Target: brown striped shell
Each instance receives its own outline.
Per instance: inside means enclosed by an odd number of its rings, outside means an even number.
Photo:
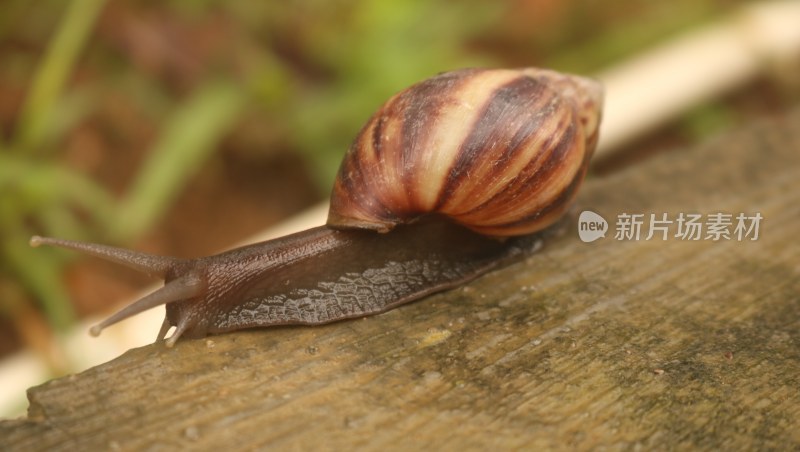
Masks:
[[[398,224],[409,223],[426,214],[441,214],[482,234],[494,236],[510,236],[532,233],[552,224],[566,210],[585,174],[588,162],[596,144],[602,100],[602,87],[594,80],[536,68],[515,70],[467,69],[444,73],[414,85],[390,98],[366,123],[344,158],[333,189],[328,225],[337,228],[361,228],[388,231]]]

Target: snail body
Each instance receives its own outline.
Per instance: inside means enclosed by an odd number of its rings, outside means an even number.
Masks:
[[[155,256],[107,246],[34,236],[30,243],[63,246],[120,263],[166,280],[162,288],[128,306],[91,329],[96,336],[105,327],[151,307],[166,304],[166,318],[157,339],[163,339],[171,327],[177,328],[166,343],[171,346],[180,337],[198,337],[246,328],[292,324],[320,324],[382,312],[418,298],[462,284],[537,248],[536,234],[559,219],[574,198],[596,144],[602,98],[601,86],[593,80],[542,69],[529,68],[514,70],[467,69],[444,73],[419,83],[393,96],[369,119],[344,157],[332,193],[328,224],[274,240],[253,244],[209,257],[189,259]]]

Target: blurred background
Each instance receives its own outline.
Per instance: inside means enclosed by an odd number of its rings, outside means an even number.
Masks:
[[[60,250],[28,248],[29,237],[36,234],[106,243],[159,254],[193,257],[220,251],[326,198],[341,157],[367,117],[392,93],[439,72],[467,66],[539,66],[592,75],[691,30],[727,18],[750,3],[738,0],[675,0],[667,3],[644,0],[434,0],[338,0],[224,2],[207,0],[30,2],[26,0],[4,0],[0,5],[0,359],[26,347],[42,359],[50,377],[76,370],[62,351],[60,338],[81,318],[110,311],[118,302],[128,300],[151,281],[134,273]],[[787,66],[775,65],[731,92],[693,106],[676,119],[605,154],[593,168],[594,176],[610,173],[648,155],[695,142],[766,115],[779,114],[798,104],[798,57]]]

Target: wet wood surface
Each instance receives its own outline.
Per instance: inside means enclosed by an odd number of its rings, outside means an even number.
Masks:
[[[265,329],[179,342],[172,350],[158,344],[132,350],[104,365],[30,389],[28,418],[0,422],[0,450],[124,450],[185,448],[387,449],[420,447],[471,450],[507,448],[608,448],[800,449],[800,114],[765,121],[690,149],[664,154],[607,177],[588,179],[578,200],[579,210],[589,209],[610,220],[607,236],[589,244],[579,240],[575,218],[563,235],[550,239],[541,253],[488,275],[463,288],[430,297],[379,316],[318,327]],[[706,224],[714,213],[731,214],[730,238],[690,240],[676,239],[677,224],[671,224],[667,241],[659,233],[647,241],[650,213],[675,221],[681,213],[698,213]],[[645,214],[640,240],[614,238],[620,214]],[[736,216],[761,214],[758,240],[736,238]]]

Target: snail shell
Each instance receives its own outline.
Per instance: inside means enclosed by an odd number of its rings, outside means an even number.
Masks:
[[[414,85],[392,97],[373,115],[362,129],[343,160],[332,193],[328,225],[335,228],[388,231],[398,224],[410,223],[427,214],[440,214],[481,234],[495,236],[523,235],[541,230],[557,220],[567,208],[582,180],[597,140],[603,89],[595,80],[536,68],[513,70],[467,69],[444,73]]]

